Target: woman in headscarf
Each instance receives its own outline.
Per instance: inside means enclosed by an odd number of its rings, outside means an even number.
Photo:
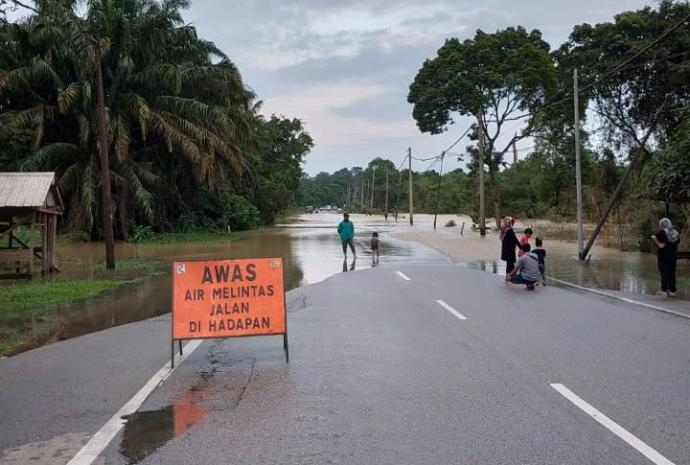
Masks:
[[[662,218],[659,222],[660,228],[651,238],[657,247],[658,265],[661,281],[661,290],[659,294],[666,295],[673,298],[676,294],[676,270],[677,252],[680,235],[678,231],[674,228],[672,222],[667,218]]]
[[[513,218],[508,216],[504,218],[500,234],[500,238],[502,242],[501,253],[501,260],[506,261],[506,278],[512,272],[516,261],[516,248],[519,247],[519,242],[513,229],[514,223],[515,222]]]

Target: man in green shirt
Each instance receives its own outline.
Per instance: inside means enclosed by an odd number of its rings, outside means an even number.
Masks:
[[[347,250],[348,244],[352,252],[354,258],[356,258],[356,254],[353,241],[354,235],[354,225],[349,219],[349,214],[344,213],[343,217],[343,221],[339,223],[337,230],[340,236],[342,243],[343,253],[346,259],[347,257]]]

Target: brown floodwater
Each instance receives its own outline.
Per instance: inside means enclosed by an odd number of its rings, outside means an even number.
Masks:
[[[138,245],[140,257],[164,260],[167,264],[177,260],[205,260],[256,257],[282,257],[284,262],[286,290],[320,281],[336,273],[366,269],[372,266],[371,256],[367,245],[372,231],[376,230],[382,233],[379,266],[391,266],[396,263],[448,263],[449,259],[434,250],[414,243],[387,237],[386,231],[391,231],[394,221],[372,220],[357,222],[356,245],[359,259],[353,261],[351,255],[345,264],[339,239],[335,228],[341,217],[333,212],[302,216],[287,224],[251,232],[243,239],[195,243],[157,244]],[[124,285],[115,290],[91,299],[80,302],[68,309],[69,317],[52,333],[36,343],[41,344],[75,337],[107,328],[134,322],[170,312],[171,300],[170,275],[166,273],[146,281]],[[103,261],[103,243],[80,243],[64,246],[58,250],[58,261],[62,271],[58,279],[95,277],[92,266]],[[120,243],[116,245],[116,256],[121,259],[136,257],[137,251],[132,244]]]
[[[432,249],[414,242],[395,239],[391,234],[399,232],[432,230],[433,215],[416,215],[414,228],[402,216],[397,223],[392,218],[353,216],[357,231],[356,244],[359,256],[357,260],[343,261],[341,246],[335,228],[341,217],[333,212],[299,216],[285,224],[248,233],[244,239],[194,243],[158,244],[138,245],[140,256],[171,262],[175,260],[201,260],[280,256],[284,259],[286,290],[318,282],[336,273],[360,270],[373,266],[368,244],[372,231],[381,233],[381,257],[378,266],[393,266],[399,263],[449,263],[449,259]],[[92,299],[80,302],[67,309],[69,316],[55,331],[34,342],[33,346],[40,345],[158,316],[170,312],[170,275],[166,273],[142,282],[127,284]],[[597,248],[586,265],[578,261],[574,252],[567,246],[548,250],[547,272],[550,276],[588,287],[652,295],[659,289],[655,255]],[[92,266],[103,261],[103,245],[99,243],[81,243],[60,247],[57,257],[62,270],[58,279],[95,277]],[[678,298],[690,300],[690,261],[685,260],[678,263]],[[504,272],[504,263],[499,260],[464,260],[461,265],[500,274]],[[135,258],[137,251],[132,244],[118,243],[116,249],[117,258]],[[439,229],[449,219],[454,218],[459,227],[444,231],[455,235],[464,219],[444,214],[439,220]],[[473,234],[466,228],[465,234]]]

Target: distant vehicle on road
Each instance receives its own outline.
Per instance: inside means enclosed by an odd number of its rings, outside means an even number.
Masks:
[[[314,213],[314,207],[310,205],[304,208],[304,212],[309,214]]]

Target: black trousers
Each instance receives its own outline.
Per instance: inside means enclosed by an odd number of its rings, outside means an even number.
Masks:
[[[515,265],[515,261],[513,260],[506,260],[506,275],[507,275],[513,271]]]
[[[343,254],[346,255],[347,253],[348,244],[354,256],[356,254],[354,246],[354,242],[352,238],[346,241],[342,241]]]
[[[676,292],[676,264],[677,260],[676,257],[659,257],[658,262],[658,268],[660,273],[661,283],[661,288],[662,292]]]

